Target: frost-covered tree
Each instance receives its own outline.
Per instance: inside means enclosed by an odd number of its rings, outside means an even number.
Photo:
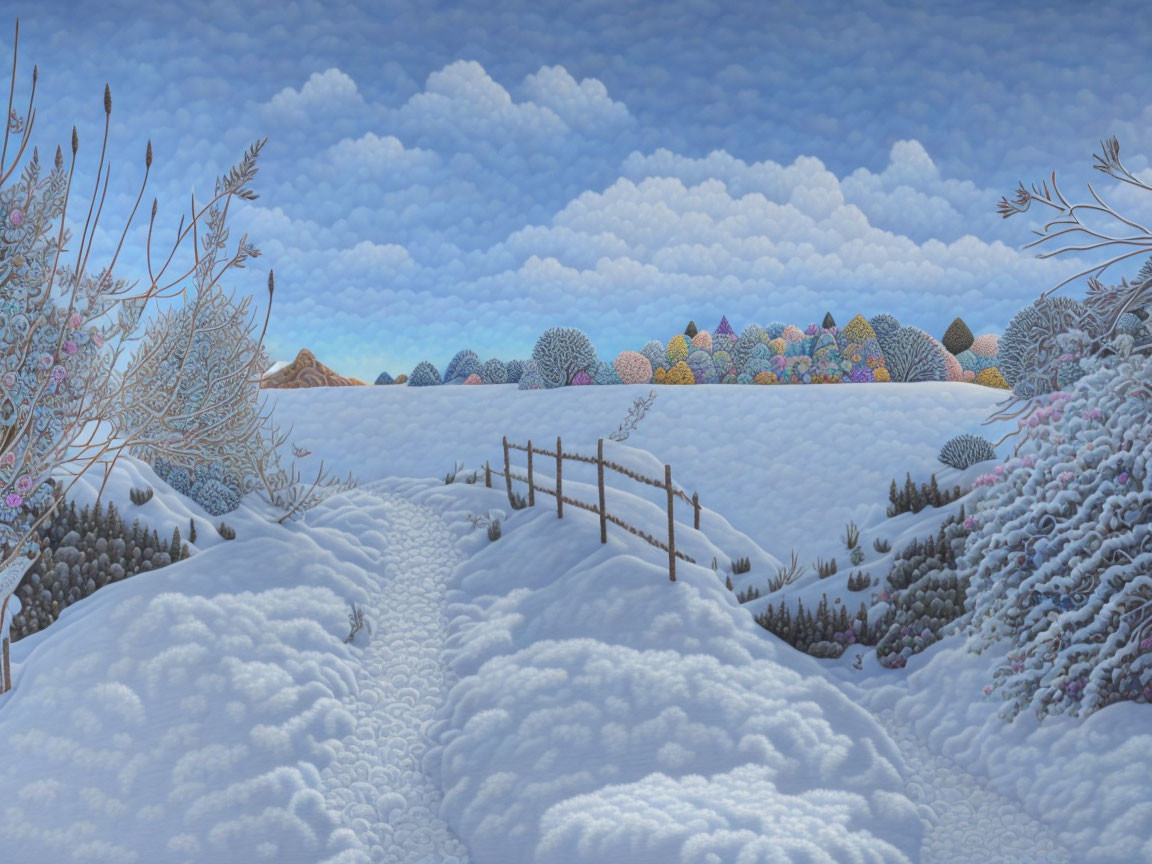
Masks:
[[[386,371],[382,371],[379,376],[375,380],[374,385],[390,385],[394,383],[392,376]]]
[[[876,338],[880,341],[883,347],[883,340],[882,335],[887,338],[900,330],[902,326],[898,319],[891,315],[886,313],[882,313],[875,316],[867,322]]]
[[[547,330],[540,336],[534,348],[532,358],[547,388],[554,388],[570,385],[577,374],[581,372],[587,373],[594,368],[597,359],[595,350],[586,335],[580,329],[554,327]]]

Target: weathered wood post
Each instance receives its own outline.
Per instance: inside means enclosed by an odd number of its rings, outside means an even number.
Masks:
[[[694,509],[694,528],[699,531],[700,525],[700,508],[698,496],[698,493],[694,492],[692,501]]]
[[[487,459],[486,461],[485,466],[485,484],[486,488],[492,488],[490,464]]]
[[[676,563],[674,525],[674,498],[670,465],[665,465],[665,485],[667,492],[668,534],[669,572],[671,581],[676,581],[675,570]]]
[[[527,444],[528,452],[527,456],[528,484],[528,500],[529,506],[534,506],[535,502],[534,495],[533,453],[532,442],[529,438]]]
[[[11,689],[11,676],[9,646],[9,638],[5,637],[2,641],[2,670],[0,670],[0,693],[4,693]]]
[[[504,474],[505,474],[507,494],[510,505],[512,501],[512,481],[510,471],[509,447],[506,435],[503,439],[503,445],[505,468]]]
[[[607,542],[607,537],[606,528],[607,524],[606,513],[606,501],[605,478],[603,450],[603,438],[598,439],[597,465],[599,500],[599,509],[601,540],[602,544]]]
[[[557,510],[558,519],[562,518],[563,512],[562,483],[562,448],[561,439],[558,435],[556,445],[556,488]]]

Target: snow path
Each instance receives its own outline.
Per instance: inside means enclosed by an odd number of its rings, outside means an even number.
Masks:
[[[382,502],[370,508],[370,523],[356,523],[363,529],[358,542],[377,549],[385,567],[364,611],[373,631],[369,639],[359,633],[356,644],[367,644],[356,676],[360,691],[348,699],[345,706],[355,719],[356,730],[343,740],[341,752],[323,776],[328,808],[357,836],[373,862],[404,864],[467,864],[467,850],[439,816],[441,793],[421,769],[428,746],[427,730],[453,681],[442,657],[447,625],[443,615],[446,581],[460,560],[448,528],[434,512],[399,496],[364,489]]]
[[[905,786],[905,794],[916,804],[920,817],[927,825],[922,852],[922,864],[1070,864],[1073,860],[1067,850],[1056,842],[1049,829],[1023,811],[1017,803],[986,788],[983,781],[946,757],[935,753],[922,743],[912,728],[896,718],[889,708],[875,714],[899,748],[911,775]]]

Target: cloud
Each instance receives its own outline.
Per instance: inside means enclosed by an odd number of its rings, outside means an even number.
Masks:
[[[321,73],[313,73],[299,90],[288,86],[272,97],[267,106],[271,113],[286,116],[293,120],[305,120],[310,113],[325,114],[360,109],[365,104],[352,78],[334,66]]]

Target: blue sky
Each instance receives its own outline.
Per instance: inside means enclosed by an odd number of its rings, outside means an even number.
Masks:
[[[201,197],[254,139],[269,137],[254,186],[260,200],[234,210],[234,239],[246,231],[264,255],[227,283],[262,300],[268,266],[277,270],[277,293],[267,342],[274,358],[290,359],[305,346],[338,372],[372,380],[383,368],[396,376],[426,358],[441,368],[460,347],[505,360],[525,356],[547,326],[579,326],[605,358],[681,332],[689,319],[708,329],[725,313],[738,331],[749,322],[799,323],[887,312],[938,335],[959,314],[978,332],[1002,330],[1016,309],[1077,268],[1071,259],[1041,262],[1024,249],[1030,223],[995,215],[997,198],[1054,170],[1068,193],[1084,198],[1086,180],[1110,182],[1090,169],[1099,138],[1116,134],[1129,169],[1147,173],[1152,126],[1152,65],[1136,49],[1150,28],[1140,3],[833,2],[516,2],[68,3],[45,0],[35,4],[1,3],[0,30],[8,63],[15,18],[22,20],[16,105],[25,105],[32,63],[39,64],[35,142],[46,156],[80,129],[79,200],[91,189],[101,133],[103,83],[113,90],[112,179],[97,251],[111,249],[134,198],[149,137],[156,153],[149,190],[161,200],[158,224],[173,232],[194,188]],[[119,277],[142,277],[143,218],[118,264]],[[1148,205],[1121,189],[1113,199],[1134,212]]]

